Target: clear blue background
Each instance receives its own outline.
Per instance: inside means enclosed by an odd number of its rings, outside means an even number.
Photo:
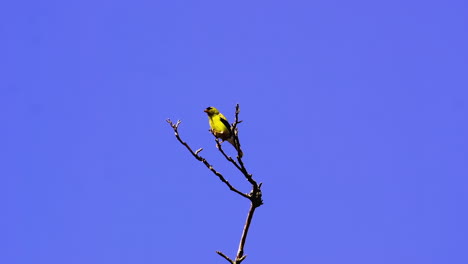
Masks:
[[[217,106],[232,122],[235,103],[241,103],[240,133],[247,167],[264,186],[264,205],[257,210],[246,246],[246,263],[395,264],[468,263],[468,15],[467,1],[210,1],[87,1],[3,1],[0,10],[0,163],[0,263],[13,264],[227,263],[213,252],[220,249],[231,257],[235,254],[249,202],[228,190],[220,181],[177,142],[165,119],[182,120],[181,135],[195,148],[204,147],[203,156],[244,192],[250,191],[248,183],[217,153],[203,108]]]

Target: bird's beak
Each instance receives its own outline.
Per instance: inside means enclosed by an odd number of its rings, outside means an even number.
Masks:
[[[206,109],[203,111],[206,113],[209,111]]]

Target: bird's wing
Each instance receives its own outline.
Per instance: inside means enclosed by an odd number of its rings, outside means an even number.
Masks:
[[[232,136],[231,127],[229,123],[225,117],[221,114],[219,114],[220,120],[226,127],[229,132],[230,136],[231,134]]]

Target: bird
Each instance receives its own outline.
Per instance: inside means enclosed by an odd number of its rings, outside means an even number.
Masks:
[[[216,138],[219,138],[232,144],[238,152],[239,157],[243,157],[243,153],[241,150],[239,145],[238,147],[234,140],[234,135],[232,131],[231,132],[231,127],[225,116],[218,111],[219,110],[214,107],[209,106],[204,111],[208,115],[210,130]]]

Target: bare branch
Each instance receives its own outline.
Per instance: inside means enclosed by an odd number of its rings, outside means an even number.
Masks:
[[[225,259],[229,262],[233,264],[235,264],[235,262],[228,257],[223,253],[219,251],[216,251],[216,253],[223,257]]]
[[[247,194],[241,192],[235,188],[224,178],[222,174],[215,170],[211,164],[205,159],[198,154],[204,149],[200,148],[194,152],[187,143],[180,138],[178,131],[178,127],[181,122],[179,119],[175,125],[170,119],[165,120],[170,124],[174,131],[176,137],[179,142],[186,147],[195,158],[200,161],[217,176],[224,183],[229,187],[229,189],[250,200],[251,204],[242,233],[235,261],[233,260],[220,251],[215,252],[232,264],[240,264],[245,259],[247,255],[244,255],[244,248],[251,223],[256,208],[263,204],[261,188],[262,183],[258,184],[253,178],[252,174],[248,172],[243,162],[242,158],[237,126],[242,122],[239,118],[240,108],[239,104],[236,105],[235,120],[231,126],[231,130],[233,133],[234,143],[237,150],[237,161],[225,153],[222,147],[220,140],[215,138],[216,146],[223,156],[238,169],[252,186],[251,193]]]
[[[248,172],[243,162],[242,158],[240,154],[240,143],[238,135],[238,130],[237,125],[243,122],[239,118],[240,109],[240,105],[236,103],[235,120],[232,124],[231,130],[233,131],[234,142],[238,147],[237,162],[231,157],[226,154],[222,148],[221,143],[219,139],[215,139],[217,148],[227,160],[233,164],[244,176],[249,182],[252,186],[253,190],[252,189],[252,194],[257,194],[254,196],[260,196],[255,202],[259,207],[262,203],[261,198],[261,193],[260,188],[257,182],[253,178],[252,174]]]
[[[244,253],[244,248],[247,237],[247,236],[249,229],[255,210],[258,206],[257,206],[252,202],[244,227],[241,237],[237,254],[236,259],[236,263],[241,263],[242,260],[245,259],[246,255],[242,254]]]
[[[232,123],[231,128],[231,130],[233,133],[234,142],[237,147],[238,154],[238,158],[240,158],[242,157],[241,153],[242,153],[240,142],[238,136],[238,130],[237,125],[241,123],[243,121],[239,120],[240,107],[239,104],[236,104],[235,119],[234,123]]]
[[[238,147],[237,163],[231,156],[229,156],[225,153],[222,147],[221,143],[219,139],[215,139],[217,148],[226,159],[228,161],[232,163],[244,176],[249,182],[252,186],[252,190],[249,197],[251,204],[244,227],[241,237],[237,254],[234,264],[238,264],[242,262],[246,257],[244,254],[244,247],[246,242],[247,236],[252,219],[256,208],[263,204],[261,188],[261,183],[259,184],[254,180],[252,175],[247,170],[243,162],[242,157],[240,154],[241,151],[237,125],[243,121],[239,120],[240,107],[238,103],[236,106],[235,119],[234,123],[232,123],[231,131],[233,131],[234,142]]]
[[[179,142],[186,147],[191,154],[198,160],[200,161],[217,176],[221,181],[227,185],[230,190],[246,198],[250,199],[250,196],[238,190],[229,183],[224,177],[221,173],[214,169],[214,167],[205,159],[199,155],[197,154],[200,153],[202,149],[198,149],[195,153],[188,144],[181,139],[178,130],[179,124],[180,126],[181,121],[179,119],[175,124],[169,119],[165,120],[168,122],[173,129],[176,137]]]
[[[218,149],[229,162],[233,163],[233,164],[237,169],[241,170],[241,168],[234,159],[226,154],[222,148],[222,146],[220,140],[216,138],[215,140],[216,144],[216,145]]]

